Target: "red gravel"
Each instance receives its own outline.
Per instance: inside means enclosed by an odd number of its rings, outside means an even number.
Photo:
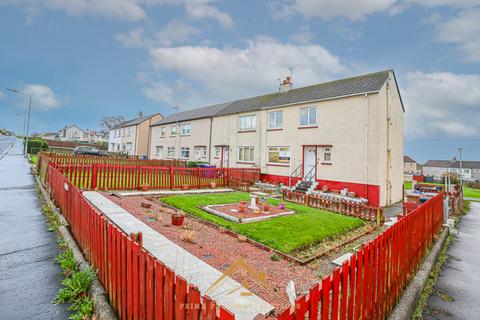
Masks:
[[[281,209],[277,206],[273,205],[269,205],[269,209],[268,212],[262,211],[259,213],[254,213],[254,210],[248,207],[244,208],[244,212],[239,212],[239,204],[235,203],[236,204],[214,205],[208,207],[210,208],[223,213],[240,219],[251,218],[262,217],[275,216],[279,214],[284,213],[290,212],[290,210]],[[235,211],[232,212],[231,210],[237,210]]]
[[[147,201],[143,196],[136,196],[120,198],[106,194],[104,195],[144,222],[157,231],[202,260],[221,271],[225,271],[240,258],[256,272],[263,272],[266,278],[265,282],[260,282],[243,270],[235,272],[231,277],[240,283],[244,283],[248,289],[274,306],[277,313],[289,306],[288,300],[285,289],[290,279],[295,282],[296,290],[298,294],[306,293],[310,287],[319,281],[324,272],[318,269],[318,264],[303,266],[281,259],[277,261],[271,259],[272,254],[249,243],[231,236],[215,228],[190,217],[186,215],[184,226],[180,227],[171,226],[171,215],[175,210],[164,207],[152,200],[152,207],[148,209],[141,207],[141,201]],[[187,234],[191,236],[193,232],[193,243],[184,240]]]

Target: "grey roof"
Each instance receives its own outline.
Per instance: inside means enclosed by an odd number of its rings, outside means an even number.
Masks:
[[[461,165],[462,163],[462,168],[475,169],[480,169],[480,161],[463,161],[462,159]],[[449,167],[452,168],[460,168],[460,161],[456,161],[452,163],[451,163]]]
[[[123,122],[114,127],[113,129],[117,129],[119,128],[126,127],[139,124],[146,120],[147,120],[156,115],[162,115],[159,113],[155,113],[153,114],[152,114],[126,121]]]
[[[455,160],[429,160],[422,166],[427,167],[443,167],[445,168],[450,166]]]
[[[404,162],[416,163],[416,161],[410,157],[406,155],[404,155]]]
[[[389,74],[392,70],[387,70],[349,78],[347,78],[294,89],[286,92],[280,92],[234,101],[216,115],[223,115],[271,108],[279,106],[305,102],[321,100],[370,92],[378,92],[382,87],[388,78]]]
[[[169,116],[155,123],[152,126],[162,125],[179,121],[185,121],[203,118],[213,116],[217,116],[267,109],[281,106],[305,102],[322,100],[373,92],[379,92],[393,70],[385,70],[383,71],[327,82],[295,89],[285,92],[279,92],[243,99],[202,108],[194,109]]]
[[[229,102],[227,103],[223,103],[201,108],[193,109],[173,114],[162,119],[158,121],[150,126],[155,126],[168,124],[172,123],[192,120],[210,117],[216,115],[219,111],[223,109],[231,103]]]

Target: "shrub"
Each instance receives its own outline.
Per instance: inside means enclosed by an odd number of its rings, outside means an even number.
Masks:
[[[42,139],[37,138],[33,138],[28,140],[27,148],[27,152],[31,154],[36,154],[41,151],[47,150],[48,149],[48,145],[47,142]]]

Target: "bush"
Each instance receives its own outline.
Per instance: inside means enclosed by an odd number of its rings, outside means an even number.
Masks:
[[[48,150],[48,143],[42,139],[37,138],[33,138],[28,140],[27,148],[27,152],[31,154],[36,154],[41,151]]]

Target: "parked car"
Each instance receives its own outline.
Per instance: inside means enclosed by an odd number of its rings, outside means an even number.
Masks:
[[[100,150],[95,147],[89,146],[77,146],[73,151],[74,154],[77,155],[91,155],[104,156],[108,156],[108,152]]]

